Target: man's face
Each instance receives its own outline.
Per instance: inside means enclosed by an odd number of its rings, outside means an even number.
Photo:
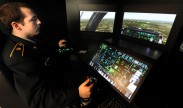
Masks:
[[[34,36],[39,34],[40,29],[40,25],[41,23],[39,19],[38,19],[36,15],[31,9],[22,7],[21,10],[24,15],[25,15],[25,19],[24,17],[23,23],[19,24],[21,26],[22,32],[27,38],[30,38]]]

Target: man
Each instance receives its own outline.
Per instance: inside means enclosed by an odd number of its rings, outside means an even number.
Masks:
[[[89,98],[90,96],[93,85],[87,86],[86,85],[89,81],[88,79],[79,86],[78,89],[66,89],[63,87],[54,87],[51,82],[50,78],[49,78],[52,73],[48,71],[49,65],[49,56],[46,52],[34,38],[34,36],[39,35],[40,25],[41,23],[34,12],[27,4],[18,2],[13,2],[11,3],[6,3],[0,7],[0,20],[6,27],[11,33],[11,34],[8,38],[2,54],[2,58],[4,63],[13,73],[15,87],[18,93],[25,102],[32,108],[62,108],[73,105],[81,98]],[[60,42],[59,45],[62,46],[62,42]]]

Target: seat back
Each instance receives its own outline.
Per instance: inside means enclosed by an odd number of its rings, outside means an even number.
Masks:
[[[13,76],[12,72],[5,67],[1,62],[0,65],[0,108],[2,107],[3,108],[28,108],[28,107],[20,97],[16,91],[16,90],[14,86],[13,80]]]

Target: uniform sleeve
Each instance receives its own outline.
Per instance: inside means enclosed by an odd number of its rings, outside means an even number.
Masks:
[[[46,69],[45,70],[44,65],[45,64],[41,65],[33,60],[32,59],[30,60],[25,57],[12,57],[11,59],[8,67],[13,71],[14,75],[15,86],[17,90],[18,93],[28,105],[32,108],[63,108],[74,104],[79,103],[79,94],[78,89],[74,89],[68,90],[55,88],[50,85],[49,86],[48,80],[46,80],[49,76]]]

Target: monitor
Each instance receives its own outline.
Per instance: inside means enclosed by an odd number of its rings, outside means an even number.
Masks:
[[[105,33],[112,34],[114,31],[115,26],[115,22],[117,7],[116,5],[112,5],[98,4],[80,4],[78,5],[79,9],[79,21],[78,19],[80,26],[79,24],[80,32],[81,33],[94,33],[98,34]]]
[[[146,45],[164,49],[166,50],[171,48],[174,44],[175,42],[181,27],[181,7],[180,5],[170,4],[169,5],[163,4],[133,4],[131,5],[124,5],[124,6],[121,12],[121,19],[122,21],[120,33],[120,37],[123,39],[127,39],[131,41]]]
[[[126,51],[113,46],[111,44],[104,42],[100,44],[96,52],[89,63],[89,67],[90,66],[101,76],[126,100],[130,103],[134,98],[141,85],[149,71],[150,71],[151,67],[152,64],[138,57],[133,54]]]
[[[85,31],[100,32],[113,33],[114,23],[115,16],[115,12],[103,11],[80,11],[80,31]]]
[[[159,44],[163,44],[165,45],[169,36],[171,30],[174,22],[175,20],[176,14],[157,13],[153,13],[137,12],[124,12],[122,27],[121,34],[124,34],[121,36],[128,36],[135,37],[135,38],[147,40],[147,41],[152,42]]]

